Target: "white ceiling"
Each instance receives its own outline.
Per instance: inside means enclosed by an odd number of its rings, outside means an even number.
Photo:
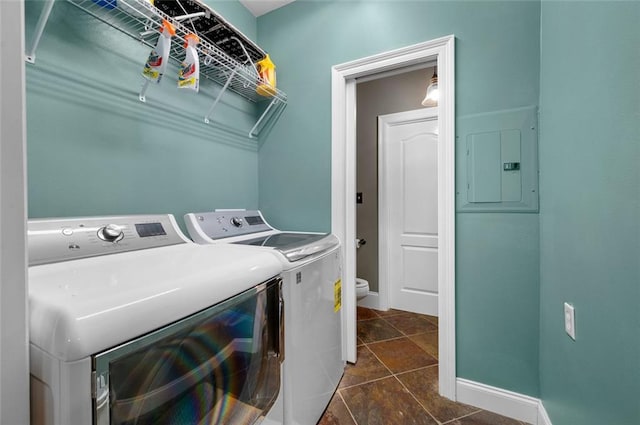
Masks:
[[[290,3],[295,0],[238,0],[256,17],[258,17]]]

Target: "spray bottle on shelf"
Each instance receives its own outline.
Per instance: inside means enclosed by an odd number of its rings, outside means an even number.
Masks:
[[[166,20],[162,20],[162,30],[157,42],[156,46],[150,53],[146,63],[143,69],[142,74],[145,78],[153,82],[159,83],[168,63],[171,43],[171,37],[175,35],[176,31],[172,24]]]
[[[200,40],[196,34],[191,33],[185,36],[185,58],[181,64],[178,82],[178,88],[190,89],[198,92],[199,88],[199,60],[196,47]]]

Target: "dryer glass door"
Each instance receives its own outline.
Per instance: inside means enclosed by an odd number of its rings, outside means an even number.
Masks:
[[[95,357],[94,423],[98,425],[147,425],[168,424],[177,425],[253,423],[267,412],[276,399],[280,389],[281,301],[281,280],[278,278],[243,293],[215,306],[146,336]]]

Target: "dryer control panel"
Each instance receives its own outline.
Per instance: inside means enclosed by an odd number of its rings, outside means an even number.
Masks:
[[[197,234],[203,234],[207,237],[214,240],[257,233],[274,230],[265,220],[260,211],[256,210],[215,210],[217,211],[198,213],[190,213],[185,215],[185,222],[191,236],[197,239]],[[202,242],[199,239],[195,242]]]
[[[29,262],[30,266],[71,260],[102,255],[153,248],[184,243],[188,241],[179,229],[173,216],[169,214],[163,215],[145,215],[38,219],[28,220],[28,238]]]

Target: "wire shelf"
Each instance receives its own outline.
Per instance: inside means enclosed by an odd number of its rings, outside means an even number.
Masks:
[[[266,53],[259,47],[209,7],[197,0],[154,0],[152,5],[149,0],[66,0],[71,4],[111,27],[151,48],[155,47],[162,27],[162,20],[167,20],[174,26],[176,33],[172,40],[170,51],[171,59],[180,64],[185,55],[185,42],[187,34],[196,33],[201,40],[197,47],[200,61],[200,76],[223,86],[204,118],[204,123],[209,123],[212,114],[226,90],[230,90],[252,102],[271,101],[248,134],[253,139],[267,125],[268,121],[278,117],[286,105],[288,96],[277,88],[270,90],[272,95],[268,97],[258,94],[257,89],[261,84],[267,84],[259,75],[255,63],[265,57]],[[55,0],[46,0],[34,32],[33,40],[27,48],[25,58],[29,63],[35,63],[36,50],[54,4]],[[138,97],[144,102],[149,83],[147,79]]]
[[[161,27],[162,20],[166,19],[176,28],[176,34],[172,39],[170,57],[179,64],[184,56],[185,35],[195,32],[201,39],[197,48],[201,62],[200,77],[211,80],[235,92],[253,102],[269,99],[256,93],[257,86],[263,82],[257,73],[254,63],[265,56],[265,52],[211,9],[197,1],[189,0],[176,1],[156,0],[153,5],[146,0],[67,0],[73,5],[115,29],[151,47],[155,46]],[[280,90],[276,89],[273,98],[286,104],[286,95]]]

